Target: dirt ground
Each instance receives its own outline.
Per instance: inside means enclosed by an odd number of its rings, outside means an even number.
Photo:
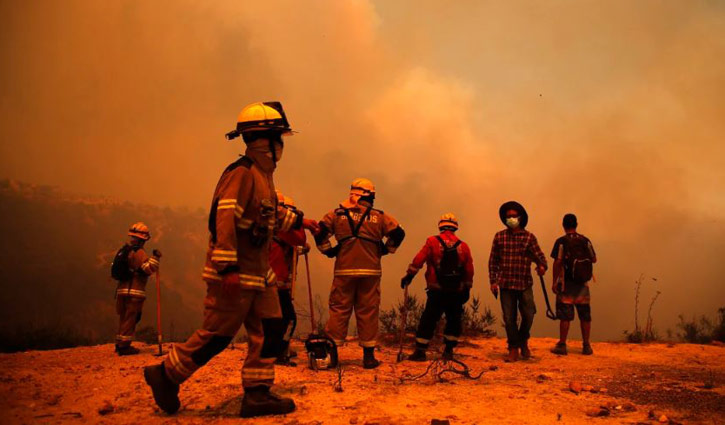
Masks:
[[[535,358],[511,364],[504,363],[505,340],[498,338],[471,341],[460,348],[458,358],[469,366],[473,375],[484,372],[480,379],[469,379],[454,373],[443,373],[443,383],[430,374],[412,382],[404,379],[423,373],[430,363],[395,362],[397,349],[383,346],[377,356],[384,362],[376,371],[361,368],[361,351],[353,341],[341,348],[342,368],[342,392],[334,390],[339,374],[334,371],[313,372],[301,364],[296,367],[277,367],[277,392],[294,398],[299,408],[293,414],[246,421],[250,423],[295,425],[312,424],[430,424],[432,419],[448,420],[452,424],[566,424],[590,422],[636,424],[668,422],[672,423],[725,424],[725,347],[682,344],[652,344],[594,343],[595,356],[587,357],[580,355],[580,342],[571,342],[569,356],[558,357],[548,352],[555,340],[542,338],[530,341]],[[141,345],[141,355],[119,358],[113,354],[113,344],[91,347],[0,355],[0,422],[4,424],[46,423],[165,424],[236,423],[245,421],[237,417],[241,402],[240,369],[245,353],[244,346],[226,350],[193,376],[181,389],[182,410],[173,417],[160,413],[153,403],[150,391],[143,382],[142,367],[160,361],[153,355],[156,347]]]

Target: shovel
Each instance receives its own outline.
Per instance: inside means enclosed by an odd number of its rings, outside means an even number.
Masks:
[[[405,330],[407,326],[407,312],[408,288],[407,284],[404,289],[404,298],[403,307],[401,312],[402,318],[399,340],[399,351],[397,355],[397,363],[402,362],[405,358],[403,351],[403,346],[404,340]]]

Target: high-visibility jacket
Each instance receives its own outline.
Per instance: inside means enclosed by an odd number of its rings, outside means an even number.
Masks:
[[[390,215],[378,210],[357,204],[348,208],[341,206],[327,213],[320,222],[321,231],[315,238],[318,249],[327,256],[336,258],[334,269],[334,276],[381,276],[381,257],[386,254],[395,252],[404,239],[405,233],[397,221]],[[330,240],[333,235],[338,244],[333,248]]]
[[[278,204],[272,177],[274,167],[262,167],[259,162],[265,160],[256,157],[263,154],[248,151],[247,154],[226,168],[221,177],[214,192],[209,219],[210,236],[203,276],[206,282],[220,282],[224,273],[238,273],[240,283],[243,288],[263,291],[266,286],[275,284],[276,278],[269,264],[269,254],[272,237],[276,230],[286,231],[295,228],[300,228],[303,216],[301,212],[294,211]]]
[[[278,231],[271,244],[270,253],[270,264],[276,276],[278,289],[291,289],[291,279],[293,260],[297,247],[303,247],[306,243],[306,235],[304,229],[300,228],[287,231]]]
[[[130,250],[128,261],[129,267],[133,272],[132,278],[128,281],[120,282],[117,288],[117,296],[141,298],[145,298],[145,288],[147,284],[149,276],[157,271],[159,267],[159,258],[154,256],[150,257],[147,255],[143,248],[134,248]]]
[[[426,267],[425,277],[428,289],[441,289],[436,276],[436,269],[439,265],[443,257],[443,246],[436,236],[429,236],[424,245],[414,258],[406,273],[415,276],[425,263]],[[474,267],[471,252],[469,247],[465,242],[461,241],[457,248],[459,264],[463,266],[463,274],[462,283],[464,288],[471,288],[473,283]],[[452,231],[442,231],[439,236],[446,244],[450,249],[459,239]]]

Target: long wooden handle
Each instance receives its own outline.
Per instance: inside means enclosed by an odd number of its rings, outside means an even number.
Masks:
[[[310,305],[310,311],[311,325],[312,329],[311,330],[311,334],[316,332],[315,320],[314,315],[314,309],[312,292],[310,274],[310,269],[309,264],[308,253],[305,251],[304,258],[305,256],[306,272],[308,287],[308,293]]]

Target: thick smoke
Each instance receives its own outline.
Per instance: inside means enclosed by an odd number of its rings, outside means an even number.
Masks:
[[[236,113],[247,102],[276,99],[282,101],[298,134],[289,138],[276,185],[294,198],[308,216],[319,217],[345,197],[350,180],[363,175],[377,183],[379,207],[399,218],[409,235],[398,254],[385,260],[383,298],[386,305],[398,297],[397,280],[442,213],[452,211],[462,219],[460,235],[472,245],[477,267],[476,287],[489,305],[495,303],[487,291],[487,261],[492,234],[502,227],[496,214],[500,203],[515,198],[529,209],[530,226],[547,254],[559,233],[562,214],[574,211],[579,217],[581,231],[592,239],[600,257],[594,296],[595,335],[615,339],[632,324],[633,282],[641,273],[659,278],[647,291],[662,290],[654,321],[663,330],[674,327],[677,314],[713,313],[724,299],[723,276],[725,165],[725,10],[716,2],[560,2],[552,3],[327,1],[307,2],[89,2],[2,3],[2,73],[0,175],[31,182],[55,184],[69,190],[159,205],[205,207],[219,173],[242,149],[238,142],[226,143],[222,135],[234,126]],[[313,256],[315,287],[325,293],[331,280],[331,261]],[[540,316],[535,331],[552,335],[553,328]],[[422,276],[413,285],[422,292]]]

